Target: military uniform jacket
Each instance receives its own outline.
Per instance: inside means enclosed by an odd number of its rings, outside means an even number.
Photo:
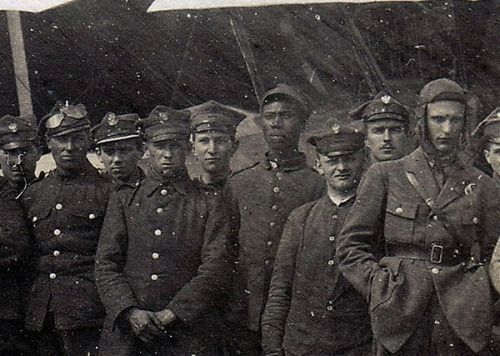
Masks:
[[[292,212],[285,226],[277,254],[267,303],[262,319],[262,345],[266,353],[280,352],[285,351],[294,355],[333,354],[347,351],[357,346],[369,343],[371,336],[370,322],[365,299],[343,277],[338,268],[335,254],[337,237],[343,222],[355,198],[342,203],[337,207],[326,194],[319,200],[303,205]]]
[[[32,184],[22,196],[22,201],[32,226],[35,253],[34,264],[35,279],[30,292],[26,316],[27,329],[41,330],[47,311],[52,311],[57,329],[74,329],[97,326],[101,326],[104,315],[104,309],[100,301],[95,284],[94,272],[95,256],[98,240],[106,209],[109,191],[109,184],[88,161],[79,175],[69,178],[62,177],[56,170],[52,171],[43,179]]]
[[[293,209],[320,197],[324,189],[324,181],[322,177],[306,165],[305,156],[301,153],[297,158],[283,162],[274,168],[267,159],[255,165],[236,174],[230,179],[229,183],[239,205],[240,215],[240,229],[239,236],[240,252],[239,256],[241,272],[239,284],[241,287],[238,296],[243,318],[248,318],[249,329],[258,330],[260,325],[260,318],[266,302],[275,256],[287,217]]]
[[[359,187],[356,201],[343,227],[337,251],[343,274],[369,301],[373,333],[378,342],[391,352],[397,351],[405,342],[411,334],[431,296],[436,294],[440,307],[457,336],[476,352],[484,348],[489,340],[493,316],[489,280],[486,267],[468,258],[456,263],[434,263],[430,261],[433,245],[437,245],[458,255],[471,256],[475,239],[478,243],[483,261],[488,261],[500,230],[498,189],[492,179],[476,169],[460,162],[454,165],[441,190],[436,183],[423,149],[419,148],[400,160],[375,164],[366,173]],[[444,225],[442,219],[434,214],[408,179],[408,172],[413,175],[458,232],[460,236],[453,236]],[[398,253],[390,253],[395,248],[411,254],[411,249],[428,252],[428,259],[406,258]],[[438,252],[432,260],[436,261],[440,258]],[[377,236],[383,236],[379,242]]]
[[[14,188],[10,186],[8,181],[5,177],[0,177],[0,320],[18,320],[23,318],[22,309],[22,296],[23,287],[22,283],[26,278],[27,270],[26,266],[30,237],[28,225],[20,203],[15,199],[16,193]]]
[[[201,340],[212,331],[207,324],[207,313],[218,305],[222,294],[230,282],[230,272],[237,251],[230,242],[231,226],[227,204],[197,186],[186,177],[176,182],[164,183],[148,175],[136,189],[122,189],[112,196],[102,232],[97,255],[96,268],[97,285],[107,312],[105,331],[112,342],[103,339],[101,344],[106,344],[123,354],[134,353],[133,336],[120,327],[122,312],[131,306],[154,311],[169,309],[177,316],[176,326],[168,326],[175,339],[197,338]],[[187,344],[185,352],[198,352]]]

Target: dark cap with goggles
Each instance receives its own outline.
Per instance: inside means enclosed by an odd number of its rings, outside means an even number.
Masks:
[[[58,103],[54,107],[49,114],[43,117],[39,124],[39,131],[41,135],[45,135],[48,138],[62,136],[71,133],[84,130],[89,130],[91,124],[87,116],[87,112],[85,107],[83,104],[71,105],[66,102],[66,104]]]

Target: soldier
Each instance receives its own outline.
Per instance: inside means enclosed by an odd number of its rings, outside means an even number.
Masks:
[[[242,354],[260,353],[260,320],[266,301],[276,252],[286,219],[293,209],[320,197],[324,188],[324,182],[321,176],[306,165],[305,155],[298,150],[299,139],[311,111],[307,98],[295,89],[287,85],[279,85],[263,95],[260,111],[261,115],[259,120],[269,149],[262,161],[234,175],[229,182],[233,192],[238,201],[241,219],[239,236],[240,252],[239,257],[241,272],[237,282],[240,286],[235,311],[245,326],[239,339]]]
[[[7,115],[0,118],[0,164],[4,176],[16,192],[16,196],[21,195],[23,191],[27,188],[28,184],[35,180],[35,174],[36,164],[41,155],[39,143],[39,137],[36,129],[31,122],[35,120],[30,117],[16,117],[11,115]]]
[[[487,162],[491,167],[493,171],[493,177],[500,183],[500,107],[498,107],[479,124],[472,134],[473,137],[477,137],[482,141],[481,146],[485,158]]]
[[[33,230],[35,245],[34,268],[35,276],[28,300],[26,320],[27,328],[38,332],[39,351],[40,355],[95,355],[105,310],[100,301],[94,281],[95,253],[107,203],[109,187],[107,182],[85,157],[90,146],[90,122],[84,105],[63,105],[57,104],[51,112],[40,121],[40,131],[45,137],[56,164],[56,169],[50,172],[45,178],[30,185],[23,195],[22,200]]]
[[[308,142],[316,148],[318,169],[325,176],[327,191],[321,198],[297,208],[291,213],[285,226],[276,257],[267,304],[262,319],[262,344],[265,355],[350,355],[354,356],[367,355],[371,352],[371,331],[367,305],[364,299],[340,274],[335,257],[336,239],[345,218],[355,199],[356,188],[362,175],[364,156],[364,135],[348,125],[330,122],[329,128],[322,134],[310,138]]]
[[[193,154],[197,158],[201,165],[201,174],[199,181],[207,185],[217,188],[222,188],[226,183],[228,178],[231,174],[230,164],[230,160],[238,148],[239,144],[235,137],[237,125],[246,117],[237,111],[220,104],[214,101],[209,101],[193,109],[191,116],[191,124],[193,147]]]
[[[404,156],[408,151],[408,147],[411,145],[409,139],[409,120],[410,116],[407,108],[395,98],[381,91],[371,100],[361,105],[350,113],[351,117],[355,120],[361,120],[364,122],[366,131],[366,139],[365,144],[369,154],[370,159],[372,163],[390,160],[395,160]]]
[[[420,147],[409,155],[400,160],[375,164],[366,173],[358,189],[357,199],[342,229],[337,252],[342,273],[369,301],[372,327],[379,355],[393,354],[402,355],[468,355],[484,352],[489,340],[492,324],[492,299],[487,271],[484,263],[488,263],[500,230],[498,188],[493,180],[463,160],[460,150],[466,126],[466,94],[458,84],[448,79],[439,79],[426,84],[419,95],[416,116],[419,120]]]
[[[141,168],[137,165],[138,161],[143,157],[144,151],[139,121],[141,120],[137,114],[133,114],[117,115],[111,112],[105,115],[100,124],[94,126],[91,130],[96,146],[97,154],[105,170],[111,181],[119,185],[123,183],[135,184],[144,178],[144,174]]]
[[[150,168],[145,179],[136,187],[125,187],[112,196],[99,243],[96,266],[96,278],[100,294],[108,313],[101,342],[101,355],[108,355],[213,355],[217,353],[217,335],[214,335],[210,311],[218,306],[222,294],[230,280],[230,273],[237,250],[228,242],[231,231],[228,206],[223,201],[201,189],[189,179],[185,165],[185,157],[189,150],[189,112],[175,110],[158,105],[144,122],[146,143],[150,154]]]

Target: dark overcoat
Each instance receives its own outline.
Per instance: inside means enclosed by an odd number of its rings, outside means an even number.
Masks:
[[[240,300],[241,314],[245,320],[242,322],[252,330],[259,331],[261,315],[266,302],[276,253],[286,219],[293,209],[320,197],[324,189],[324,180],[319,174],[306,165],[305,156],[301,155],[297,158],[286,162],[275,168],[266,159],[249,168],[235,174],[229,181],[233,193],[238,202],[240,213],[240,225],[239,238],[240,250],[239,257],[241,272],[238,283],[241,287],[238,296]]]
[[[369,301],[372,327],[375,339],[386,349],[393,353],[399,350],[412,333],[431,297],[436,295],[440,307],[453,331],[474,353],[484,349],[489,341],[491,331],[493,311],[487,265],[500,230],[498,188],[491,178],[460,160],[455,163],[442,189],[436,183],[423,149],[419,148],[400,160],[375,164],[366,173],[359,187],[356,201],[345,223],[341,234],[337,251],[343,274]],[[427,192],[428,196],[447,219],[435,214],[410,182],[408,174],[414,177]],[[443,220],[454,226],[458,235],[452,234]],[[413,254],[418,254],[420,258],[406,258]],[[480,260],[472,261],[471,256],[478,256]],[[446,261],[438,262],[443,255]]]
[[[228,204],[203,190],[187,178],[173,183],[163,183],[152,177],[146,177],[137,188],[126,187],[112,195],[102,232],[97,255],[96,268],[97,285],[107,313],[101,343],[101,355],[133,355],[141,353],[178,354],[212,354],[216,335],[215,319],[210,319],[210,311],[218,309],[219,304],[231,281],[231,270],[237,250],[230,241],[231,231]],[[166,333],[151,345],[145,345],[132,335],[128,322],[124,320],[122,312],[131,307],[157,311],[169,308],[178,319],[167,327]]]
[[[326,194],[319,200],[303,205],[292,212],[285,226],[277,254],[267,303],[262,319],[262,343],[264,351],[270,354],[283,351],[295,355],[317,355],[342,353],[357,350],[354,354],[361,355],[360,347],[370,351],[371,330],[367,304],[362,295],[357,292],[341,274],[335,256],[337,238],[343,223],[354,201],[354,197],[337,207]]]
[[[32,184],[22,196],[22,201],[32,226],[34,241],[34,255],[33,262],[34,280],[29,294],[26,315],[26,325],[28,329],[39,331],[42,327],[48,310],[53,313],[56,328],[64,330],[103,326],[104,309],[96,289],[94,276],[95,254],[108,200],[109,190],[109,183],[99,175],[98,171],[87,162],[79,175],[70,178],[62,176],[55,170],[51,172],[43,179]]]

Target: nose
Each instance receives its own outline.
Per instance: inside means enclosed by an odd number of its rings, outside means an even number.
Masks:
[[[172,151],[169,147],[167,150],[166,148],[163,152],[163,157],[168,159],[172,158]]]
[[[274,116],[270,123],[271,126],[274,127],[281,127],[282,125],[283,119],[282,121],[281,115],[278,114]]]
[[[16,161],[15,160],[15,165],[21,165],[22,162],[25,155],[21,153],[21,154],[18,155]]]
[[[120,163],[122,162],[122,158],[120,154],[119,154],[116,153],[112,155],[111,160],[112,162],[116,163]]]
[[[341,159],[340,159],[337,164],[337,170],[342,172],[346,170],[347,168],[347,166],[346,166],[344,161]]]
[[[216,153],[216,146],[214,141],[212,140],[210,140],[208,147],[208,153]]]
[[[442,131],[445,133],[450,133],[451,131],[451,124],[450,120],[445,120],[442,124]]]
[[[391,136],[389,130],[390,129],[386,129],[385,128],[383,137],[384,141],[387,141],[385,142],[390,141],[391,141]]]

